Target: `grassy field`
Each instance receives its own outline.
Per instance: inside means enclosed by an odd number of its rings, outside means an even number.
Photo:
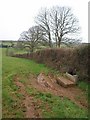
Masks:
[[[13,57],[6,56],[5,51],[7,49],[3,49],[2,62],[2,98],[3,104],[2,102],[3,109],[2,114],[3,118],[24,118],[26,117],[25,114],[26,109],[24,105],[23,104],[23,99],[25,99],[22,93],[18,92],[19,88],[15,83],[14,80],[15,80],[15,76],[18,76],[19,80],[25,87],[25,92],[27,92],[27,94],[33,97],[33,102],[36,103],[37,107],[36,105],[37,108],[40,112],[42,117],[47,118],[87,118],[87,115],[88,113],[86,109],[81,108],[74,103],[70,100],[66,98],[62,98],[58,96],[53,95],[50,93],[41,92],[31,86],[32,87],[28,86],[29,81],[28,76],[31,76],[32,74],[35,76],[37,76],[42,71],[46,73],[51,72],[53,71],[49,68],[45,67],[46,66],[42,64],[38,64],[33,61],[26,59],[17,58]],[[37,104],[39,100],[41,104],[37,105]]]
[[[2,117],[2,50],[0,48],[0,120]]]

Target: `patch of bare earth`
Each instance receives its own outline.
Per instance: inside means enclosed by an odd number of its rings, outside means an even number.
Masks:
[[[40,117],[40,115],[37,110],[36,107],[36,103],[35,105],[34,98],[32,96],[28,95],[28,94],[25,89],[26,86],[22,83],[19,81],[19,77],[18,76],[14,76],[14,82],[19,88],[18,93],[20,93],[25,97],[23,98],[25,99],[21,100],[21,104],[23,104],[25,108],[25,112],[24,110],[25,114],[25,118],[36,118]]]
[[[76,86],[77,85],[73,86],[72,86],[65,88],[61,86],[56,83],[56,79],[55,77],[50,75],[46,76],[46,75],[42,73],[41,77],[40,75],[39,77],[41,78],[36,77],[38,78],[34,78],[34,76],[32,81],[30,78],[32,86],[40,91],[44,92],[48,92],[53,94],[54,95],[60,96],[62,97],[66,97],[75,103],[79,106],[83,108],[87,108],[88,106],[88,102],[87,98],[84,93],[84,91],[83,91]]]
[[[24,97],[23,101],[22,99],[21,101],[23,105],[24,105],[26,109],[25,114],[26,118],[38,118],[42,117],[41,113],[41,109],[39,108],[42,102],[43,101],[39,100],[35,101],[35,99],[33,95],[30,96],[26,91],[25,88],[28,87],[32,87],[36,89],[38,91],[43,92],[47,92],[52,94],[55,95],[63,97],[66,97],[75,103],[79,106],[83,108],[87,108],[88,106],[88,104],[86,96],[85,96],[83,91],[76,86],[72,86],[72,87],[65,88],[57,84],[54,76],[50,75],[46,76],[45,74],[42,74],[42,76],[37,77],[33,75],[28,76],[28,79],[26,83],[25,84],[21,83],[19,78],[18,76],[14,76],[14,81],[15,83],[19,88],[18,92],[22,94]],[[48,105],[46,105],[47,111],[48,109]],[[79,100],[78,98],[79,96]]]

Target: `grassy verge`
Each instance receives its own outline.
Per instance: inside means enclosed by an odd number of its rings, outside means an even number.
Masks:
[[[36,89],[30,88],[26,88],[26,90],[30,95],[35,97],[35,100],[39,100],[43,101],[41,102],[42,104],[38,107],[42,109],[42,116],[45,118],[87,118],[87,110],[86,110],[79,108],[80,107],[76,105],[76,104],[64,97],[61,97],[55,96],[49,93],[44,93],[34,90]],[[48,107],[45,106],[48,105]]]
[[[5,55],[5,49],[3,49],[3,53],[2,60],[3,58],[2,65],[2,80],[3,86],[2,84],[3,89],[2,92],[3,92],[2,96],[3,102],[3,118],[25,118],[25,112],[24,114],[25,109],[23,105],[22,104],[23,95],[22,94],[17,92],[18,91],[18,87],[14,84],[14,77],[15,75],[19,76],[20,80],[26,87],[26,92],[34,97],[34,101],[38,101],[39,100],[41,101],[41,105],[39,106],[43,117],[49,118],[53,117],[54,118],[59,118],[57,117],[64,118],[86,118],[87,116],[87,111],[83,109],[79,108],[79,106],[78,106],[71,101],[66,98],[63,98],[51,95],[50,93],[43,93],[31,87],[30,88],[25,84],[28,84],[28,75],[29,77],[31,73],[32,74],[36,75],[43,71],[44,72],[47,74],[47,73],[51,71],[52,73],[52,70],[46,67],[42,64],[38,64],[33,61],[25,59],[10,57]],[[47,104],[48,108],[46,106]]]
[[[2,102],[3,112],[3,118],[7,118],[16,117],[21,118],[25,117],[23,112],[24,110],[23,105],[21,105],[22,100],[21,102],[20,96],[21,97],[23,96],[21,95],[17,92],[18,88],[14,83],[14,76],[17,75],[21,78],[21,82],[23,81],[22,78],[26,81],[27,81],[29,75],[32,74],[36,75],[43,71],[43,72],[48,73],[49,69],[47,68],[42,64],[38,64],[32,61],[25,59],[15,58],[7,56],[6,55],[6,49],[3,49],[2,62],[2,98],[3,104]]]
[[[2,49],[0,47],[0,120],[2,117]]]
[[[88,92],[88,83],[83,81],[79,81],[81,82],[78,82],[78,87],[83,90],[87,92]]]

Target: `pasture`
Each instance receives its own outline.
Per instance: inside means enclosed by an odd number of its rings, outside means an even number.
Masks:
[[[71,93],[68,88],[66,91],[65,89],[67,88],[61,88],[64,92],[63,91],[61,96],[61,94],[56,94],[54,90],[48,90],[43,88],[37,84],[36,80],[38,75],[42,72],[43,72],[47,75],[49,73],[58,74],[58,71],[52,70],[52,69],[47,67],[43,64],[39,64],[31,60],[21,58],[17,58],[8,56],[6,56],[6,49],[2,49],[2,117],[5,118],[34,118],[32,117],[39,118],[87,118],[88,116],[87,97],[87,83],[86,86],[83,82],[84,85],[83,86],[81,82],[78,86],[77,85],[74,89],[74,93],[77,93],[74,97],[70,96],[69,96],[65,94],[69,91]],[[77,91],[80,91],[79,95],[77,92]],[[83,104],[82,104],[79,102],[80,100]],[[83,105],[84,104],[85,102],[85,105]]]

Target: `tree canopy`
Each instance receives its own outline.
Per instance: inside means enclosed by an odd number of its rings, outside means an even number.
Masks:
[[[45,8],[41,9],[41,10],[35,18],[35,21],[36,25],[29,28],[29,30],[27,31],[22,32],[20,36],[22,36],[18,39],[25,42],[23,43],[27,44],[26,47],[27,45],[30,49],[32,53],[33,52],[35,47],[37,47],[39,43],[48,43],[49,48],[50,47],[53,47],[53,43],[55,43],[56,47],[60,47],[62,43],[67,44],[77,43],[80,42],[80,38],[77,37],[80,30],[79,24],[77,23],[79,23],[77,19],[72,12],[71,8],[67,7],[62,7],[57,6],[53,7],[49,9]]]

